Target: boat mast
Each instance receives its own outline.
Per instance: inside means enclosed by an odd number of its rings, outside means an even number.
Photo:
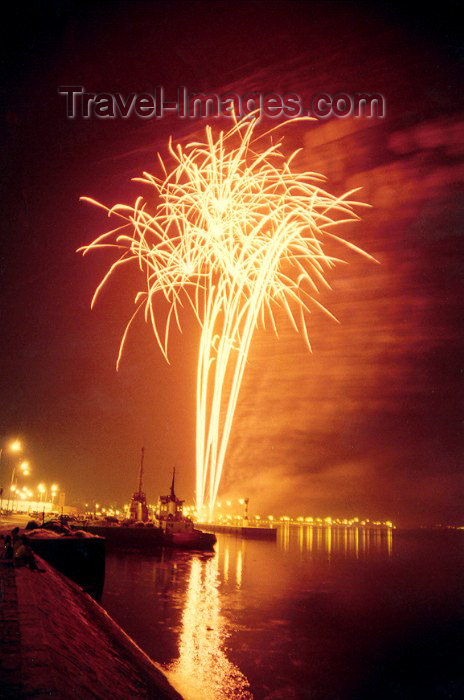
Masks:
[[[171,499],[174,500],[175,500],[175,489],[174,491],[175,485],[175,466],[173,469],[173,473],[171,487]]]
[[[144,457],[144,446],[141,449],[141,455],[139,476],[138,491],[135,492],[132,497],[129,510],[131,520],[140,520],[146,522],[148,519],[148,510],[146,502],[146,496],[143,490]]]
[[[143,477],[143,473],[144,453],[145,450],[143,446],[141,449],[140,474],[139,472],[139,484],[138,493],[140,494],[142,493]]]

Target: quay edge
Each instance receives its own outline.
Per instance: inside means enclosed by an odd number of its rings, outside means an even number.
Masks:
[[[40,558],[36,557],[42,572],[34,572],[25,567],[16,568],[4,563],[0,563],[0,582],[3,593],[0,605],[2,663],[0,667],[0,684],[3,698],[51,696],[68,700],[102,699],[125,700],[129,698],[156,698],[160,700],[182,700],[182,696],[172,686],[164,673],[90,596]]]
[[[247,539],[264,539],[274,541],[276,540],[277,532],[277,527],[232,526],[228,525],[204,523],[196,523],[196,525],[206,531],[233,535]]]

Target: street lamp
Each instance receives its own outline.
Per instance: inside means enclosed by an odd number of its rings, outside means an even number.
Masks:
[[[0,461],[2,456],[4,450],[12,454],[16,454],[22,451],[22,446],[21,442],[17,439],[15,439],[8,443],[5,448],[1,447],[0,448]]]
[[[5,448],[1,447],[0,448],[0,459],[1,457],[4,449],[8,452],[14,454],[16,454],[22,451],[22,444],[19,439],[16,439],[7,444]]]
[[[0,447],[0,464],[4,449],[8,453],[15,454],[21,452],[22,448],[22,445],[19,439],[11,440],[3,449],[3,446]],[[3,503],[3,488],[0,482],[0,510],[2,509]]]
[[[30,473],[30,465],[27,460],[23,460],[19,466],[20,473],[24,476],[28,476]],[[12,472],[11,480],[10,485],[10,492],[15,492],[17,487],[13,488],[16,473],[16,469],[17,465],[14,464]],[[8,507],[9,510],[9,504]]]
[[[14,504],[15,498],[17,501],[17,489],[16,485],[12,484],[10,487],[10,491],[8,501],[8,512],[10,509],[10,502],[11,504],[11,510],[15,509],[14,508]]]
[[[59,488],[57,484],[52,484],[51,489],[51,499],[52,503],[54,502],[54,498]]]
[[[20,465],[20,469],[23,475],[25,476],[29,476],[30,474],[30,465],[28,461],[27,460],[23,460]]]
[[[13,453],[18,453],[22,451],[22,445],[19,439],[14,439],[16,440],[11,441],[8,447],[9,451]]]

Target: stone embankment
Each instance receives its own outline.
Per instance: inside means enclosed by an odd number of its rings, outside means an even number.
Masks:
[[[0,559],[0,698],[52,697],[66,700],[98,698],[102,700],[127,700],[131,698],[147,698],[159,700],[182,698],[168,682],[163,673],[135,643],[91,597],[41,559],[37,558],[42,572],[34,572],[25,567],[16,568]]]

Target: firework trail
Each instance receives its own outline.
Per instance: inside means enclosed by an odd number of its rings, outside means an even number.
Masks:
[[[118,357],[119,365],[129,327],[140,310],[151,325],[162,353],[167,361],[170,328],[174,322],[181,329],[180,310],[187,305],[191,307],[202,329],[197,366],[196,413],[196,504],[199,511],[207,504],[210,516],[216,499],[238,396],[253,333],[258,324],[270,326],[277,335],[276,308],[283,308],[295,330],[301,332],[308,347],[307,317],[311,304],[333,317],[314,297],[322,286],[330,288],[323,274],[341,260],[325,253],[326,244],[334,240],[370,258],[368,254],[333,233],[333,229],[347,222],[359,219],[354,210],[360,203],[349,200],[355,189],[338,198],[321,189],[322,175],[311,172],[293,172],[293,162],[298,150],[287,156],[281,151],[282,141],[272,142],[271,132],[256,136],[254,120],[244,119],[215,137],[210,126],[206,127],[205,141],[174,146],[169,140],[170,168],[158,154],[160,178],[147,172],[135,180],[151,187],[151,197],[138,197],[133,206],[118,204],[110,208],[86,197],[81,198],[106,210],[108,217],[115,217],[120,225],[105,233],[81,249],[85,253],[94,249],[115,248],[119,255],[96,289],[91,306],[109,278],[120,266],[137,263],[144,276],[146,287],[135,296],[136,309],[123,334]],[[169,311],[163,316],[158,303],[164,296]]]

